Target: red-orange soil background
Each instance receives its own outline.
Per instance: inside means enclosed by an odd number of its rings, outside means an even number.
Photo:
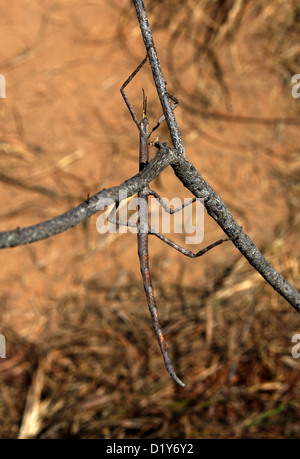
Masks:
[[[95,215],[83,224],[48,240],[0,251],[0,333],[6,336],[7,358],[0,361],[0,438],[180,438],[299,437],[300,394],[299,390],[300,362],[291,356],[293,334],[300,333],[300,316],[251,268],[232,244],[226,243],[197,260],[188,259],[157,240],[150,240],[150,259],[160,316],[176,371],[186,384],[186,390],[175,386],[165,370],[152,327],[143,290],[134,234],[98,234]],[[300,100],[292,97],[292,75],[300,73],[300,11],[296,1],[264,1],[146,0],[150,23],[169,92],[181,101],[175,112],[188,158],[225,202],[236,219],[276,268],[299,290],[300,158],[299,124]],[[119,184],[138,171],[138,133],[118,89],[146,54],[131,1],[35,0],[0,0],[0,72],[6,79],[6,99],[0,99],[0,186],[1,192],[0,231],[28,226],[60,215],[103,188]],[[126,89],[140,119],[142,112],[142,88],[146,91],[151,126],[162,115],[148,63]],[[169,169],[151,184],[162,197],[191,197]],[[205,214],[205,238],[200,246],[185,246],[195,251],[223,236],[222,230]],[[165,125],[155,133],[163,141],[170,141]],[[184,235],[178,234],[171,237],[184,246]]]

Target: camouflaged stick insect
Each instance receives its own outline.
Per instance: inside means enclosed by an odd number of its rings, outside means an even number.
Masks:
[[[167,238],[158,232],[154,231],[148,224],[148,204],[149,196],[153,196],[170,215],[180,211],[188,205],[196,201],[197,198],[193,198],[188,202],[173,210],[168,207],[157,193],[147,186],[138,193],[138,223],[126,222],[116,219],[116,213],[119,203],[116,203],[108,218],[111,223],[133,227],[137,228],[138,252],[142,277],[143,278],[144,288],[156,336],[163,356],[166,369],[175,382],[184,387],[186,386],[178,377],[175,372],[168,352],[163,333],[159,320],[157,307],[154,295],[149,265],[148,242],[148,238],[149,234],[153,234],[169,245],[183,254],[192,258],[200,257],[209,250],[225,241],[230,239],[221,239],[196,253],[187,250]],[[165,118],[163,115],[154,127],[148,132],[147,103],[147,99],[143,89],[143,117],[139,124],[135,112],[126,95],[125,88],[147,61],[147,55],[144,59],[124,83],[121,88],[121,93],[131,115],[140,133],[139,172],[149,163],[149,139],[154,130],[158,128]],[[178,100],[169,94],[170,99],[175,103],[172,106],[173,111],[178,105]]]

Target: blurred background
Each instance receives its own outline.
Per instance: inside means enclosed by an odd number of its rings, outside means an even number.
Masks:
[[[0,438],[295,438],[300,436],[300,361],[292,357],[292,336],[300,332],[300,315],[272,290],[229,242],[198,259],[188,259],[158,240],[150,240],[150,262],[161,322],[176,372],[186,384],[185,390],[174,384],[165,369],[152,326],[142,284],[134,234],[98,234],[95,216],[84,223],[48,240],[0,252],[0,334],[5,335],[7,359],[0,359]],[[299,226],[300,222],[300,99],[293,99],[291,77],[300,72],[300,6],[298,1],[276,0],[272,2],[239,0],[144,0],[169,92],[181,101],[176,113],[188,158],[229,207],[234,216],[271,263],[298,289],[300,260]],[[0,231],[31,225],[61,214],[103,188],[119,184],[138,172],[138,133],[118,90],[146,54],[132,1],[39,0],[0,0],[0,73],[6,77],[6,99],[0,99]],[[162,114],[147,63],[126,90],[140,120],[142,113],[142,87],[148,96],[148,114],[152,126]],[[168,168],[151,185],[164,198],[191,196]],[[205,236],[202,245],[186,248],[196,251],[223,236],[221,229],[205,214]],[[155,134],[163,141],[170,141],[164,124]],[[172,239],[184,246],[184,235],[176,234]]]

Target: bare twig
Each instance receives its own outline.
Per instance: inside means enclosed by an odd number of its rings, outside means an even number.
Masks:
[[[215,191],[210,187],[192,164],[186,160],[180,158],[172,164],[173,169],[176,175],[183,184],[186,187],[198,198],[203,199],[204,205],[208,213],[218,224],[242,254],[248,261],[265,279],[269,284],[300,313],[300,293],[293,287],[277,271],[265,258],[250,238],[237,223],[225,204]]]
[[[161,103],[163,111],[170,133],[174,147],[179,151],[182,156],[185,156],[185,152],[181,136],[171,104],[168,93],[166,89],[166,84],[162,72],[152,35],[143,1],[144,0],[133,0],[136,10],[141,30],[150,64],[152,71],[155,84],[157,89],[157,93]]]
[[[67,230],[88,218],[100,209],[96,206],[100,199],[118,203],[121,194],[129,197],[146,189],[151,181],[155,179],[167,166],[171,165],[177,177],[183,184],[197,198],[202,198],[208,213],[218,224],[248,261],[278,293],[290,303],[300,313],[300,293],[285,279],[276,270],[265,258],[249,237],[237,223],[223,201],[207,183],[196,169],[186,158],[179,130],[173,112],[157,56],[145,10],[143,0],[133,0],[136,8],[144,40],[158,93],[175,148],[170,148],[159,142],[155,144],[159,151],[148,165],[146,160],[142,169],[139,173],[122,184],[108,189],[104,189],[78,206],[62,215],[42,223],[25,228],[21,228],[11,231],[0,232],[0,248],[12,247],[47,238]],[[147,277],[146,270],[143,277]]]
[[[223,201],[205,181],[193,165],[184,159],[184,151],[179,130],[173,113],[172,112],[169,99],[167,95],[166,88],[146,13],[143,0],[133,0],[148,56],[158,94],[170,132],[173,143],[177,148],[181,154],[179,160],[172,165],[176,175],[182,182],[195,196],[203,199],[208,213],[219,225],[249,262],[267,281],[279,293],[300,313],[300,295],[276,270],[263,256],[259,250],[236,222]],[[158,148],[162,148],[163,144],[157,143]]]
[[[12,247],[44,239],[67,230],[82,222],[98,211],[97,203],[100,199],[111,199],[111,203],[119,201],[120,193],[127,193],[127,198],[137,193],[158,176],[168,165],[172,165],[176,175],[183,184],[187,188],[197,197],[202,199],[209,215],[217,222],[238,249],[248,261],[265,279],[269,284],[300,313],[300,293],[285,279],[275,269],[264,257],[250,238],[237,223],[222,200],[206,182],[194,166],[180,155],[178,151],[157,142],[158,152],[150,163],[139,173],[119,186],[103,190],[82,203],[78,206],[62,215],[42,223],[25,228],[21,228],[11,231],[0,232],[0,248]]]
[[[177,155],[176,151],[169,152],[168,149],[161,149],[155,156],[146,168],[122,184],[108,189],[104,189],[72,209],[65,213],[50,220],[31,226],[8,231],[0,232],[0,248],[7,248],[34,242],[54,236],[67,230],[86,220],[100,210],[97,205],[100,200],[110,200],[110,203],[119,201],[120,195],[130,197],[137,193],[154,179],[174,160]]]

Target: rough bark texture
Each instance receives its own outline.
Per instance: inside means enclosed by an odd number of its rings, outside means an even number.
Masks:
[[[298,291],[287,282],[265,258],[250,238],[237,223],[223,201],[205,181],[197,170],[191,163],[186,160],[178,160],[176,164],[173,168],[176,175],[181,181],[185,187],[189,189],[196,197],[203,199],[205,207],[208,213],[218,224],[232,241],[237,248],[245,257],[248,261],[265,279],[275,290],[279,293],[300,313],[300,295]]]
[[[118,186],[103,190],[66,213],[51,220],[29,227],[0,233],[0,248],[12,247],[44,239],[64,231],[80,223],[96,213],[100,209],[97,205],[100,199],[110,199],[111,203],[120,201],[120,193],[129,197],[139,192],[160,174],[168,165],[172,165],[177,178],[197,197],[203,199],[208,213],[219,225],[237,248],[251,264],[277,292],[285,298],[296,310],[300,313],[300,293],[286,281],[264,257],[252,241],[234,219],[224,202],[205,181],[193,165],[186,159],[181,137],[166,89],[166,85],[163,76],[156,51],[143,2],[142,0],[133,0],[136,10],[157,90],[175,149],[169,148],[164,144],[157,142],[158,152],[153,160],[138,174]]]

